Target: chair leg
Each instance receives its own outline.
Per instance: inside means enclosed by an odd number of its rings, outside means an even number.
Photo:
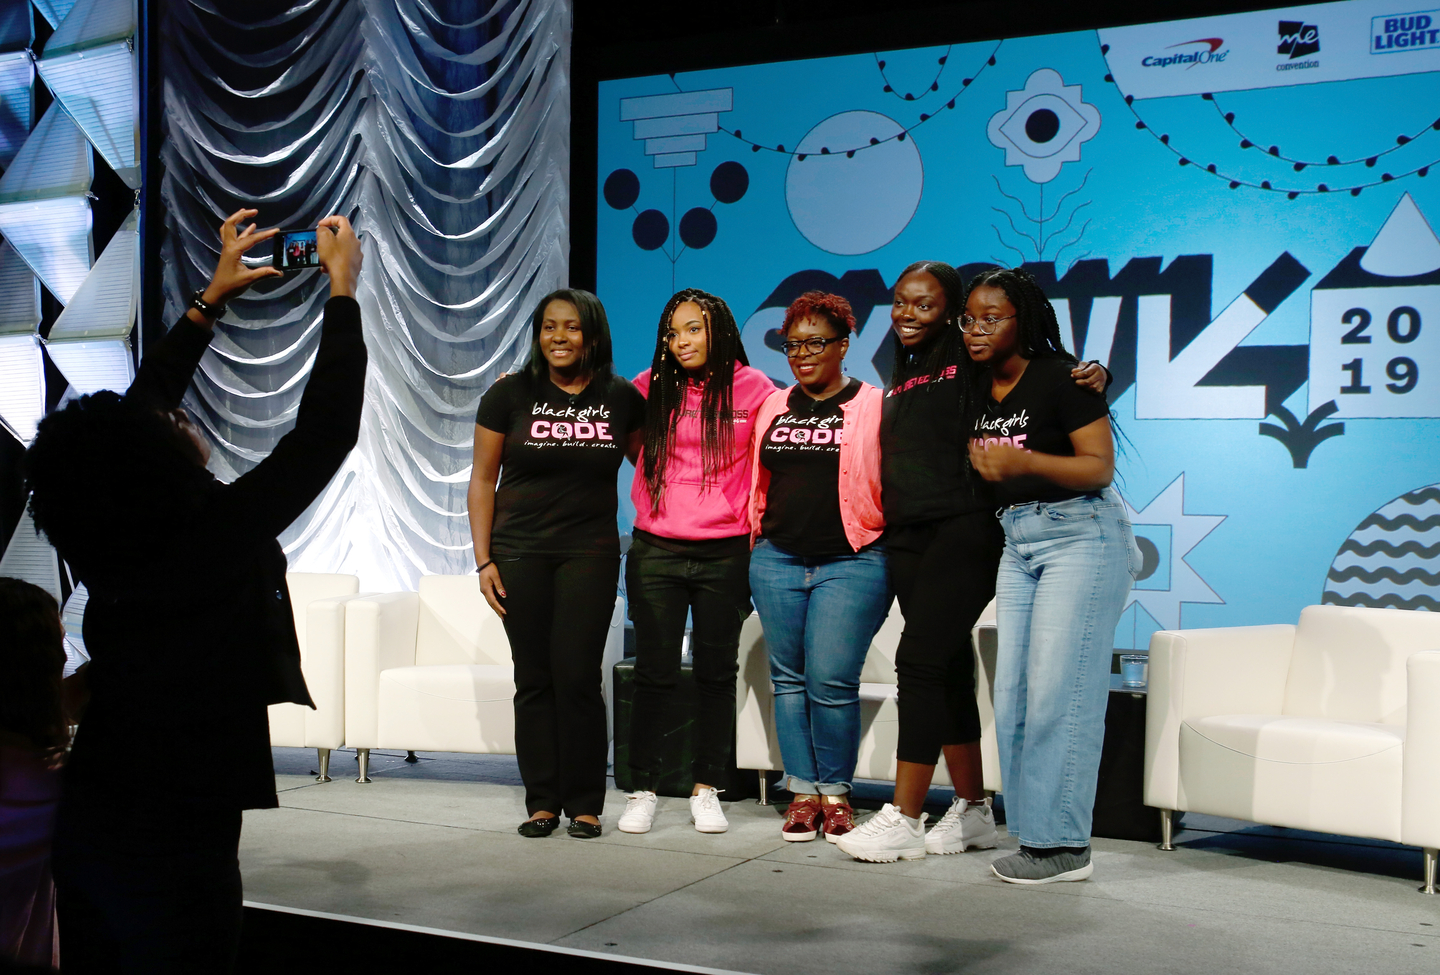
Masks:
[[[418,758],[413,750],[407,750],[407,755],[404,761],[413,764],[418,762]]]
[[[757,772],[759,785],[759,796],[757,803],[762,806],[767,806],[771,804],[768,795],[768,784],[765,770],[760,770]]]
[[[357,759],[359,764],[358,775],[356,782],[364,784],[368,784],[372,781],[368,774],[370,749],[365,748],[363,749],[357,749]]]
[[[319,774],[317,776],[316,781],[323,783],[332,781],[329,773],[329,769],[331,750],[327,748],[317,748]]]
[[[1161,833],[1161,841],[1157,849],[1164,851],[1173,851],[1173,811],[1162,808],[1160,812]]]
[[[1424,864],[1424,885],[1419,888],[1420,893],[1431,895],[1436,894],[1437,860],[1440,860],[1440,850],[1432,848],[1423,848]]]

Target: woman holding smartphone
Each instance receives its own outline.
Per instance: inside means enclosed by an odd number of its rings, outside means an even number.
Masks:
[[[994,487],[1006,541],[997,583],[996,726],[1009,831],[1021,844],[1019,852],[994,861],[992,872],[1003,881],[1024,885],[1083,880],[1092,873],[1089,840],[1108,696],[1113,634],[1141,559],[1125,510],[1113,487],[1114,445],[1106,402],[1077,389],[1069,377],[1076,360],[1064,349],[1053,309],[1040,287],[1022,270],[993,269],[972,281],[963,324],[969,357],[984,368],[969,454],[975,471]]]
[[[735,685],[740,628],[750,610],[748,504],[750,481],[749,451],[756,413],[776,385],[749,365],[732,312],[721,298],[698,289],[685,289],[670,298],[660,316],[652,366],[633,381],[646,400],[644,436],[631,491],[637,517],[626,566],[626,588],[636,639],[635,690],[629,752],[634,787],[617,827],[624,832],[643,833],[651,829],[656,811],[662,729],[659,722],[678,685],[687,615],[692,621],[690,645],[698,695],[690,818],[698,832],[722,833],[729,827],[717,795],[724,789],[734,741]]]
[[[543,297],[533,313],[531,358],[521,371],[498,380],[483,396],[478,410],[468,506],[482,596],[503,621],[514,659],[516,747],[529,818],[517,828],[524,837],[546,837],[557,829],[561,812],[572,818],[567,831],[580,839],[600,836],[607,763],[606,713],[601,688],[601,659],[616,595],[619,564],[616,475],[624,457],[638,448],[645,402],[629,382],[613,374],[611,337],[603,304],[590,292],[567,288]]]

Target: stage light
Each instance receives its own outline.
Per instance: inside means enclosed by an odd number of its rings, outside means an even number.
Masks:
[[[16,528],[0,560],[0,576],[20,579],[46,590],[59,601],[62,595],[60,583],[59,559],[55,550],[43,537],[37,535],[33,519],[27,510],[23,510]]]
[[[89,271],[92,262],[91,215],[87,194],[93,175],[92,151],[81,132],[58,105],[51,105],[0,180],[0,231],[25,261],[62,303],[68,303]]]
[[[37,66],[41,76],[62,106],[118,175],[134,190],[140,187],[138,148],[137,59],[134,51],[135,13],[131,0],[104,0],[76,5],[47,43]]]
[[[54,323],[45,341],[49,355],[77,393],[88,394],[103,389],[126,390],[134,376],[133,361],[128,340],[134,324],[139,292],[140,255],[137,211],[132,211],[75,293],[72,301]]]
[[[697,154],[707,148],[707,134],[718,130],[718,113],[732,111],[733,102],[732,88],[707,90],[620,99],[620,120],[633,122],[634,139],[645,141],[645,153],[652,157],[654,168],[671,168],[696,165]]]

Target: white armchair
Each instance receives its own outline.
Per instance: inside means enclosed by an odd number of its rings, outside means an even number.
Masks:
[[[894,657],[904,625],[897,599],[872,642],[861,675],[861,736],[856,778],[894,781],[897,771],[896,747],[898,742],[898,691]],[[753,612],[742,627],[737,682],[737,767],[760,771],[761,802],[766,802],[767,786],[764,772],[783,769],[774,723],[773,696],[767,651],[759,618]],[[977,696],[982,726],[982,762],[985,789],[1000,791],[999,761],[994,732],[993,693],[995,651],[994,604],[992,600],[973,629],[971,644],[977,660]],[[943,759],[936,767],[935,785],[951,784]]]
[[[358,580],[353,574],[288,573],[286,579],[289,590],[305,680],[316,706],[314,710],[298,704],[279,704],[268,707],[271,745],[317,749],[319,781],[331,781],[328,772],[331,749],[344,745],[344,703],[345,601],[358,591]]]
[[[368,761],[371,748],[495,754],[515,754],[513,704],[515,689],[510,649],[503,625],[481,596],[476,576],[422,576],[417,592],[401,592],[355,599],[347,604],[346,700],[345,740],[359,752],[359,782],[368,782]],[[623,601],[617,598],[601,667],[609,716],[613,664],[623,655]]]
[[[1162,810],[1162,849],[1171,849],[1173,811],[1192,811],[1280,826],[1387,840],[1423,848],[1425,892],[1433,894],[1440,827],[1440,613],[1313,605],[1303,610],[1298,624],[1155,632],[1151,640],[1144,793],[1146,804]]]

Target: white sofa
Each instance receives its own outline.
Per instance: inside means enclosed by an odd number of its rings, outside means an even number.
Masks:
[[[1162,849],[1171,849],[1173,811],[1193,811],[1272,825],[1387,840],[1422,847],[1426,893],[1433,893],[1440,834],[1440,613],[1312,605],[1302,611],[1298,625],[1272,625],[1156,632],[1150,644],[1144,802],[1162,811]]]
[[[358,592],[358,580],[353,574],[293,573],[286,576],[301,656],[302,669],[316,709],[294,704],[274,704],[268,708],[271,745],[317,749],[319,781],[330,782],[328,772],[331,749],[344,745],[344,713],[345,602]]]
[[[862,735],[856,772],[856,778],[894,781],[897,771],[898,713],[896,673],[893,661],[904,623],[897,600],[871,644],[862,673],[860,690]],[[736,730],[737,764],[739,768],[760,770],[761,802],[766,802],[766,772],[784,768],[774,727],[773,695],[767,651],[759,618],[753,612],[742,627],[737,682],[737,711]],[[995,650],[994,605],[992,601],[973,630],[971,644],[977,660],[977,696],[982,726],[981,740],[984,787],[991,792],[1000,791],[999,761],[994,731],[993,694]],[[951,784],[943,759],[936,767],[935,785]]]
[[[367,782],[370,749],[515,754],[513,704],[515,689],[510,649],[503,625],[481,596],[476,575],[421,577],[417,591],[377,595],[351,600],[346,607],[347,647],[345,669],[345,742],[359,751],[359,782]],[[623,601],[617,598],[609,629],[602,667],[607,714],[610,708],[613,664],[623,655]]]

